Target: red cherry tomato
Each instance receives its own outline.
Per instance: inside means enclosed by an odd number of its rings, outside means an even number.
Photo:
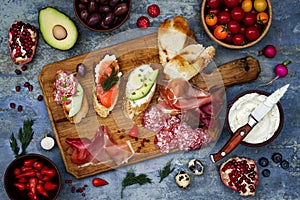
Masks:
[[[236,45],[243,45],[245,42],[244,35],[237,33],[239,34],[234,35],[233,38],[233,43]]]
[[[252,26],[248,27],[247,26],[245,33],[246,37],[249,41],[253,41],[257,39],[258,38],[260,34],[258,29],[256,27]]]
[[[216,7],[218,8],[213,8],[209,9],[207,13],[210,13],[216,15],[220,12],[220,7]]]
[[[207,3],[208,7],[211,8],[215,8],[219,6],[220,4],[220,0],[208,0]]]
[[[244,24],[240,24],[240,28],[239,33],[245,35],[246,26]]]
[[[214,30],[214,35],[216,38],[220,40],[225,39],[228,34],[226,26],[222,25],[218,25]]]
[[[217,19],[219,24],[223,24],[223,25],[228,23],[229,22],[231,17],[230,16],[229,12],[225,11],[222,11],[218,14]]]
[[[251,26],[255,24],[256,20],[256,16],[252,13],[245,13],[244,20],[243,18],[243,23],[247,26]]]
[[[233,20],[240,21],[244,18],[244,10],[240,7],[234,7],[231,11],[231,16]]]
[[[233,34],[238,33],[240,29],[240,24],[236,21],[230,21],[229,23],[228,21],[227,27],[228,31],[232,33]]]
[[[224,0],[224,2],[225,6],[230,7],[230,8],[235,7],[239,4],[239,0]]]
[[[233,35],[230,33],[228,33],[226,37],[224,38],[226,39],[223,39],[224,42],[228,44],[231,44],[232,43]]]

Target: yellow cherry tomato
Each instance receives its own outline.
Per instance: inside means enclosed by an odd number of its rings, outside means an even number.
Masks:
[[[245,12],[250,12],[252,9],[252,0],[243,0],[242,5],[241,3],[241,7],[244,11]]]
[[[261,12],[259,13],[258,13],[256,17],[257,17],[257,23],[262,24],[266,24],[268,22],[269,18],[268,14],[265,12]]]
[[[254,9],[259,12],[263,12],[267,7],[267,3],[266,0],[254,0]]]

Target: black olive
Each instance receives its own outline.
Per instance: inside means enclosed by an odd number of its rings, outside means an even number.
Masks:
[[[111,12],[111,8],[110,7],[106,5],[103,5],[99,7],[99,12],[102,13],[106,13]]]
[[[99,23],[101,19],[101,17],[99,13],[95,13],[91,14],[91,15],[88,19],[87,21],[87,25],[92,26],[93,26]]]
[[[91,13],[97,12],[98,10],[98,6],[97,2],[93,1],[91,1],[88,6],[88,11]]]
[[[127,12],[128,11],[128,7],[126,3],[121,3],[117,5],[114,10],[114,14],[117,15],[121,15]]]
[[[109,25],[114,21],[115,15],[114,13],[110,12],[108,13],[107,14],[104,18],[103,21],[105,25]]]
[[[109,3],[109,4],[113,9],[119,2],[119,0],[110,0]]]
[[[80,13],[80,18],[85,22],[86,22],[89,16],[89,12],[86,10],[82,10]]]

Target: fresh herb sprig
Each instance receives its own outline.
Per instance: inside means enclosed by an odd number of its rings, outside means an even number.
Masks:
[[[20,148],[18,145],[17,139],[15,137],[13,132],[10,139],[10,146],[16,158],[26,153],[26,150],[33,138],[33,134],[34,134],[32,127],[34,123],[33,120],[25,120],[23,123],[23,128],[21,128],[19,129],[18,138],[21,143],[21,151],[20,153]]]
[[[173,159],[170,160],[170,161],[166,163],[165,168],[164,166],[163,170],[159,170],[159,173],[158,171],[160,178],[160,179],[159,183],[163,181],[164,177],[165,178],[175,170],[175,168],[172,168],[171,170],[171,163]]]
[[[119,70],[115,70],[115,68],[112,64],[111,66],[112,72],[110,75],[106,74],[104,74],[107,78],[102,82],[101,83],[101,87],[102,85],[103,89],[105,92],[111,89],[119,80],[119,75],[118,77]]]
[[[148,178],[146,174],[140,174],[137,176],[136,176],[134,171],[132,170],[131,170],[127,172],[126,176],[122,182],[121,198],[123,198],[123,192],[126,187],[132,185],[136,184],[143,185],[147,183],[152,183],[152,180],[149,178]]]

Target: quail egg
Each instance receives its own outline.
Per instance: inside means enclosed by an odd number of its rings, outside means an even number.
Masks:
[[[184,171],[180,171],[180,173],[179,171],[175,177],[176,183],[180,188],[185,189],[190,185],[190,179],[189,175],[185,172]]]
[[[196,159],[191,159],[193,160],[190,160],[188,164],[188,168],[192,171],[193,174],[198,175],[202,175],[204,172],[204,167],[200,160]]]

